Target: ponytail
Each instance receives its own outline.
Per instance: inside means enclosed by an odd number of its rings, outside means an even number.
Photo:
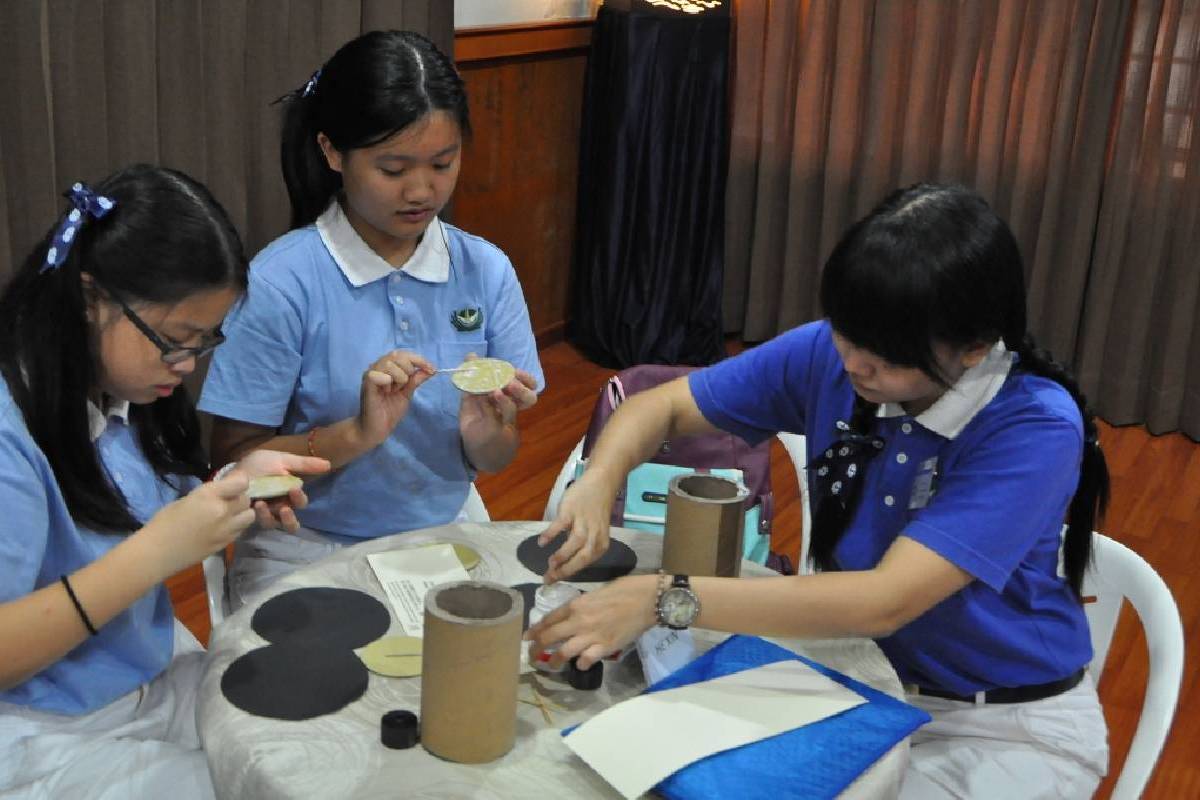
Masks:
[[[296,92],[281,98],[285,105],[282,134],[281,166],[291,208],[290,229],[303,227],[314,222],[341,188],[341,174],[329,168],[317,139],[318,131],[314,121],[312,96]]]
[[[1038,347],[1032,336],[1026,332],[1016,350],[1019,359],[1018,368],[1058,383],[1069,393],[1078,407],[1083,422],[1084,444],[1079,482],[1068,510],[1066,531],[1063,544],[1063,567],[1069,584],[1077,596],[1082,598],[1082,584],[1084,574],[1091,561],[1093,531],[1108,506],[1110,486],[1107,464],[1099,443],[1098,430],[1094,415],[1074,378],[1064,366],[1055,361],[1048,351]]]

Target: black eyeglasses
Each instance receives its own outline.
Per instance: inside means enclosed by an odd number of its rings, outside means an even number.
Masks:
[[[218,346],[225,341],[225,337],[219,329],[203,339],[199,345],[192,347],[185,347],[167,342],[158,334],[123,301],[111,292],[107,292],[110,298],[118,304],[129,321],[160,351],[162,361],[170,365],[178,364],[192,358],[200,358],[210,353]]]

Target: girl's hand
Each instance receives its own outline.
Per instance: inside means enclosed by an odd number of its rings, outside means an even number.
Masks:
[[[434,374],[435,368],[425,358],[410,352],[397,350],[389,353],[378,360],[364,373],[360,390],[360,410],[357,420],[357,427],[365,442],[372,448],[385,441],[406,413],[410,405],[413,394],[420,385]]]
[[[550,662],[554,667],[573,657],[578,657],[578,668],[586,669],[603,657],[629,646],[644,632],[657,623],[656,612],[659,575],[639,575],[620,578],[599,589],[591,591],[554,610],[526,632],[524,639],[534,642],[533,648],[540,650],[562,643]]]
[[[536,380],[526,371],[516,370],[514,378],[506,386],[484,395],[464,394],[460,407],[459,421],[460,433],[465,441],[476,443],[488,442],[503,432],[506,427],[515,425],[517,413],[533,406],[537,403]],[[477,356],[473,353],[466,355],[465,361],[475,360]]]
[[[548,569],[544,576],[544,583],[550,583],[567,578],[600,558],[609,547],[611,509],[617,493],[608,487],[600,474],[593,470],[587,471],[564,493],[557,516],[539,537],[538,544],[544,548],[563,532],[567,532],[567,540],[548,558]]]
[[[245,472],[235,469],[223,478],[202,484],[185,496],[163,507],[135,535],[144,543],[153,562],[151,566],[163,579],[223,549],[256,519],[246,494],[249,480]]]
[[[251,478],[270,475],[318,475],[330,471],[331,465],[327,460],[271,450],[256,450],[247,454],[238,463],[237,469]],[[302,488],[294,488],[284,497],[257,500],[253,503],[257,524],[264,528],[282,528],[293,533],[301,526],[294,512],[307,506],[308,499]]]

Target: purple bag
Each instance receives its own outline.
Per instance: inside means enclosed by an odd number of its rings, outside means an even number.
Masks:
[[[703,471],[713,469],[739,469],[749,493],[744,505],[747,512],[757,507],[758,535],[769,537],[774,510],[770,479],[770,439],[753,447],[737,436],[722,432],[715,434],[681,437],[663,442],[656,454],[647,463],[670,465]],[[587,459],[609,417],[628,396],[690,373],[697,367],[647,364],[634,366],[621,371],[609,379],[596,403],[583,443],[582,456]],[[623,489],[617,496],[611,517],[611,525],[624,525],[626,494]],[[746,551],[759,550],[765,559],[766,541],[759,548],[747,542]]]

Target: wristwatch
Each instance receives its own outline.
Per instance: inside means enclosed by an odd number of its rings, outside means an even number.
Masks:
[[[701,610],[700,600],[691,589],[687,575],[675,575],[668,586],[665,574],[660,580],[659,589],[656,605],[656,616],[659,625],[674,630],[684,630],[693,624]]]

